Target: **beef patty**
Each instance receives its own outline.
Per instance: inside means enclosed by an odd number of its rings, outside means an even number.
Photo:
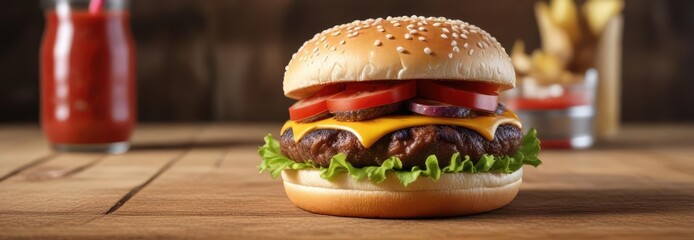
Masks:
[[[444,125],[431,125],[407,128],[385,135],[369,148],[364,147],[355,135],[348,131],[329,129],[320,129],[309,132],[298,143],[293,140],[293,132],[291,128],[284,131],[281,136],[280,143],[282,153],[289,158],[301,163],[310,160],[319,165],[325,167],[329,166],[330,160],[333,156],[339,153],[347,153],[347,161],[356,167],[373,166],[380,166],[384,160],[391,156],[396,156],[400,158],[404,168],[408,169],[414,166],[425,167],[425,161],[428,156],[435,154],[439,161],[439,166],[447,166],[450,162],[450,157],[456,152],[470,156],[473,161],[477,161],[485,153],[497,156],[512,155],[519,150],[522,139],[521,129],[514,125],[506,124],[498,126],[493,142],[488,140],[473,130],[463,127]]]

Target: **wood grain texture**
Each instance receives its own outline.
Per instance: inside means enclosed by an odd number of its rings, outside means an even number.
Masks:
[[[41,132],[38,128],[31,126],[13,126],[3,126],[0,132],[0,182],[1,182],[16,174],[23,169],[33,166],[49,159],[54,156],[50,150],[46,141],[41,134]]]
[[[170,148],[157,148],[169,144],[189,144],[199,132],[199,127],[188,127],[159,128],[155,127],[138,132],[134,137],[134,150],[126,154],[120,155],[72,154],[54,154],[54,156],[28,168],[20,167],[18,172],[0,183],[0,213],[4,216],[1,221],[14,222],[12,216],[29,216],[46,215],[50,216],[71,215],[70,222],[85,222],[107,212],[131,191],[146,182],[161,168],[188,150],[177,146]],[[45,144],[36,144],[33,148],[21,148],[1,154],[6,159],[12,159],[49,147]],[[39,222],[29,222],[27,226],[53,225],[61,223],[63,218],[56,218],[56,222],[52,222],[50,218],[41,218]]]
[[[538,168],[526,168],[523,186],[517,198],[508,206],[494,212],[454,218],[411,220],[390,220],[347,218],[317,215],[305,212],[293,206],[284,194],[281,181],[257,173],[256,166],[259,160],[256,151],[264,134],[278,132],[278,125],[153,125],[140,128],[135,138],[135,150],[125,155],[103,156],[96,154],[62,154],[43,163],[28,168],[0,183],[0,237],[132,238],[145,237],[185,238],[318,239],[390,238],[395,239],[446,238],[475,237],[489,239],[522,238],[575,238],[684,239],[694,236],[694,125],[646,126],[627,126],[618,138],[590,150],[576,151],[546,150],[541,154],[544,164]],[[138,191],[113,212],[106,214],[107,210],[129,192],[139,187]]]

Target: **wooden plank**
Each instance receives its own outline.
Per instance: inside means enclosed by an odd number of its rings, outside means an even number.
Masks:
[[[399,239],[430,237],[466,237],[503,238],[516,237],[520,230],[527,238],[564,236],[583,237],[608,236],[626,238],[645,238],[693,235],[694,205],[690,200],[694,197],[693,177],[667,167],[652,163],[652,159],[639,153],[614,150],[566,151],[544,151],[545,165],[537,169],[527,168],[523,190],[512,204],[500,210],[484,214],[465,217],[422,221],[402,220],[381,220],[346,218],[316,215],[297,209],[286,199],[280,182],[254,172],[258,159],[255,146],[233,146],[229,148],[208,148],[192,150],[168,171],[115,213],[69,229],[85,236],[98,236],[133,237],[151,234],[170,237],[193,238],[229,237],[234,238],[367,238],[376,236]],[[49,229],[46,236],[60,236],[58,229]],[[220,156],[226,156],[220,167],[215,164]],[[360,229],[345,233],[346,229]]]
[[[284,195],[280,182],[274,181],[265,175],[259,175],[255,169],[258,159],[256,152],[257,147],[242,147],[225,150],[219,149],[194,150],[186,156],[165,175],[131,200],[130,204],[121,209],[114,215],[252,215],[250,216],[281,214],[296,212]],[[226,158],[221,166],[216,166],[217,159],[226,154]],[[289,208],[274,208],[278,203],[283,203]]]
[[[124,238],[139,238],[144,236],[165,238],[202,239],[232,238],[237,239],[385,239],[459,238],[472,237],[488,239],[503,239],[516,238],[529,239],[544,238],[555,239],[561,237],[580,238],[655,239],[681,238],[693,234],[693,230],[680,227],[649,226],[647,221],[656,219],[645,215],[614,216],[608,222],[591,220],[600,214],[573,217],[568,214],[551,217],[537,218],[530,214],[526,216],[513,215],[505,217],[496,216],[491,219],[485,214],[460,218],[421,220],[385,220],[345,218],[313,215],[302,218],[281,216],[272,217],[262,216],[120,216],[109,215],[82,225],[69,226],[64,228],[48,227],[48,231],[36,232],[23,232],[15,236],[51,237]],[[681,214],[677,214],[662,220],[670,221],[677,217],[686,217]],[[644,217],[643,221],[634,218]]]
[[[53,155],[49,147],[48,143],[43,136],[39,128],[32,126],[4,126],[0,132],[0,182],[1,182],[25,169],[49,160]]]
[[[634,150],[651,149],[675,147],[680,148],[694,148],[694,125],[690,124],[633,124],[622,127],[619,135],[612,139],[600,141],[596,147],[600,149],[613,149]]]
[[[23,225],[28,228],[46,225],[62,225],[62,216],[72,216],[66,224],[84,223],[104,214],[131,192],[144,184],[165,166],[178,158],[188,150],[177,146],[190,144],[199,130],[200,126],[180,126],[178,127],[154,127],[139,129],[134,138],[135,150],[121,155],[77,154],[61,154],[50,161],[30,168],[0,183],[0,215],[7,217],[2,219],[24,219]],[[44,216],[58,216],[55,218],[42,218]],[[51,222],[52,219],[60,222]]]
[[[536,169],[526,167],[526,173],[523,181],[535,187],[564,189],[569,188],[589,188],[593,189],[612,188],[640,188],[657,186],[667,188],[675,187],[681,183],[694,183],[694,165],[689,165],[690,169],[674,168],[669,164],[662,164],[668,161],[656,158],[652,155],[635,150],[611,150],[599,149],[578,151],[544,150],[539,157],[543,160],[543,165]]]
[[[39,137],[41,134],[40,130],[37,125],[0,125],[0,129],[2,129],[0,132],[0,148],[4,149],[14,144],[23,142],[32,139]]]
[[[257,150],[262,141],[262,137],[270,130],[277,130],[279,126],[253,125],[244,127],[224,126],[212,126],[204,131],[197,140],[197,147],[184,156],[171,169],[136,196],[125,206],[115,213],[115,215],[206,215],[233,214],[236,209],[244,209],[243,205],[235,206],[244,203],[260,203],[265,201],[263,197],[254,201],[248,201],[255,196],[247,194],[243,189],[248,186],[260,186],[261,188],[250,191],[261,196],[278,198],[284,201],[284,196],[267,195],[272,192],[277,193],[277,185],[272,183],[278,183],[264,176],[259,176],[255,167],[259,161]],[[206,147],[215,142],[230,143],[223,146]],[[254,208],[244,207],[249,210]]]
[[[0,184],[0,192],[14,194],[3,194],[0,198],[0,213],[72,213],[76,212],[97,214],[106,212],[119,198],[123,196],[134,187],[144,182],[168,161],[180,155],[183,151],[165,150],[142,153],[132,153],[107,157],[100,163],[79,173],[52,181],[36,181],[32,178],[20,175],[11,178]],[[70,155],[58,157],[52,161],[51,165],[58,166],[62,169],[71,169],[75,167],[74,163],[79,162]],[[50,175],[54,168],[47,168],[50,172],[39,173],[43,175]],[[32,169],[31,171],[41,172],[41,169]]]
[[[277,126],[218,125],[196,130],[199,134],[193,143],[177,140],[184,136],[184,127],[150,127],[158,133],[180,131],[178,137],[146,135],[152,139],[140,138],[144,147],[119,160],[107,158],[95,160],[86,155],[68,157],[71,165],[55,165],[69,160],[64,156],[28,170],[0,184],[0,236],[29,237],[135,238],[142,237],[193,238],[260,238],[264,239],[311,238],[326,239],[382,238],[405,239],[478,237],[487,239],[524,238],[602,238],[606,237],[636,239],[675,238],[694,234],[694,165],[690,164],[691,148],[656,146],[647,150],[625,146],[578,151],[544,150],[541,156],[545,164],[538,168],[526,167],[522,191],[509,206],[493,212],[465,217],[423,220],[382,220],[334,217],[307,213],[293,206],[285,196],[280,180],[273,180],[266,174],[257,174],[256,166],[260,160],[256,152],[262,136],[268,132],[276,132]],[[154,159],[166,152],[170,154],[182,146],[190,147],[190,151],[181,156],[171,167],[111,214],[101,214],[116,196],[109,197],[115,185],[138,185],[145,170],[150,175],[161,163]],[[39,173],[62,166],[60,173],[94,162],[98,162],[81,172],[62,178],[41,178]],[[57,203],[45,203],[47,198],[60,202],[73,201],[72,209]],[[23,197],[11,197],[25,202],[3,201],[8,192]],[[88,200],[64,197],[74,192]],[[53,194],[25,190],[29,188],[57,192]],[[37,185],[54,184],[52,188],[30,186],[30,182]],[[167,144],[158,144],[156,138],[167,139]],[[130,184],[121,183],[133,178],[140,179]],[[7,192],[3,185],[18,187]],[[128,188],[124,186],[117,191],[123,194]],[[55,208],[43,208],[38,201]],[[96,190],[97,185],[109,188]],[[88,189],[93,196],[84,196]],[[114,180],[115,171],[121,176]],[[11,212],[6,209],[23,210]]]

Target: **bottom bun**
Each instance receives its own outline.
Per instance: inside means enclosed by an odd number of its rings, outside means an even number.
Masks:
[[[290,200],[298,207],[310,212],[329,215],[374,218],[417,218],[455,216],[485,212],[500,208],[511,202],[518,193],[522,180],[523,169],[510,174],[498,173],[448,173],[442,174],[439,180],[435,181],[427,177],[421,177],[406,187],[401,184],[394,173],[389,173],[385,182],[376,184],[364,179],[358,181],[345,174],[341,174],[331,181],[321,179],[319,170],[284,170],[282,174],[286,193]]]

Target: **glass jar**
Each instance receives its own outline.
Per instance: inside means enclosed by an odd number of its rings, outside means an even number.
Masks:
[[[583,81],[572,84],[559,84],[534,91],[529,90],[536,87],[532,85],[522,84],[514,89],[504,93],[504,97],[510,109],[514,110],[521,120],[524,130],[536,128],[543,148],[566,148],[581,149],[593,146],[594,138],[595,95],[598,76],[596,69],[589,69],[583,77]],[[535,92],[532,97],[526,96],[528,92]],[[522,94],[523,90],[526,94]]]
[[[126,152],[129,148],[129,139],[136,122],[136,82],[135,47],[131,33],[129,21],[128,0],[105,0],[102,8],[89,11],[89,0],[48,0],[42,1],[46,22],[40,53],[41,84],[41,123],[43,131],[56,151],[93,151],[115,153]]]

